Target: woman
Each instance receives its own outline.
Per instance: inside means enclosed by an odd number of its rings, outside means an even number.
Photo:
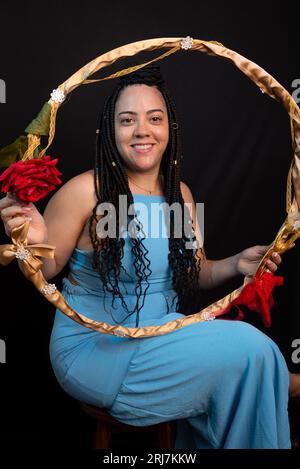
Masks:
[[[98,321],[129,326],[158,325],[183,316],[185,308],[191,306],[200,288],[211,288],[238,274],[253,274],[267,246],[255,246],[223,260],[213,261],[206,259],[196,218],[195,204],[190,190],[180,179],[180,139],[175,109],[157,67],[148,67],[122,78],[105,103],[98,132],[95,168],[71,179],[54,194],[42,216],[31,202],[27,207],[9,195],[0,201],[0,208],[7,235],[28,216],[31,220],[28,236],[29,244],[45,242],[56,246],[55,260],[44,259],[43,274],[48,280],[57,275],[69,260],[70,274],[63,281],[63,293],[68,303],[78,312]],[[135,340],[98,333],[77,324],[57,310],[50,343],[50,355],[55,375],[64,390],[77,399],[107,409],[113,417],[128,424],[142,426],[177,419],[176,448],[290,448],[289,425],[287,412],[289,376],[283,357],[273,341],[251,325],[242,322],[217,320],[194,324],[165,335]],[[169,236],[144,237],[145,226],[158,227],[159,221],[149,208],[156,202],[176,203],[183,207],[184,202],[192,204],[191,213],[183,211],[179,218],[187,220],[188,234],[181,226],[181,236],[175,236],[175,225],[179,220],[171,216]],[[104,225],[99,225],[105,218],[102,202],[109,202],[114,209],[110,214],[116,215],[116,236],[103,237]],[[135,215],[129,212],[136,228],[128,231],[119,221],[120,210],[119,195],[127,195],[126,208],[134,203]],[[300,388],[298,375],[290,375],[290,393],[297,396]],[[278,254],[267,266],[273,273],[281,260]],[[162,223],[162,231],[166,235],[166,224]]]

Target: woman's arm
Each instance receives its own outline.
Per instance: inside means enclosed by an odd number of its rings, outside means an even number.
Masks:
[[[201,289],[208,289],[213,288],[225,282],[238,275],[236,264],[236,256],[232,256],[221,260],[208,260],[206,257],[204,262],[202,263],[201,268],[199,280],[199,285]]]
[[[54,259],[49,259],[43,258],[43,265],[41,268],[44,278],[48,280],[55,276],[61,271],[68,261],[72,252],[76,246],[81,233],[84,226],[91,214],[96,202],[94,191],[93,176],[90,170],[71,179],[58,190],[49,201],[43,215],[41,215],[33,203],[26,204],[13,196],[8,195],[0,201],[0,214],[5,227],[5,231],[8,236],[11,236],[11,230],[23,224],[26,218],[30,218],[30,223],[27,235],[28,244],[45,243],[56,247],[54,255]],[[20,269],[23,270],[22,261],[18,261]]]
[[[54,260],[43,259],[42,273],[47,280],[55,276],[61,271],[68,261],[77,243],[84,226],[91,214],[96,202],[94,195],[93,175],[88,171],[72,178],[56,192],[47,205],[43,215],[47,228],[47,238],[45,243],[56,246]]]

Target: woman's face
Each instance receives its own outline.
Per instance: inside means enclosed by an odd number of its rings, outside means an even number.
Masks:
[[[156,87],[152,87],[142,84],[129,85],[121,91],[115,106],[115,137],[118,150],[126,165],[131,171],[144,172],[159,169],[163,154],[167,146],[169,137],[169,125],[166,105],[163,96]]]

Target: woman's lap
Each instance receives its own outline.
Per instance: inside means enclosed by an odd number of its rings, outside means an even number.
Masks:
[[[129,339],[105,335],[79,328],[80,334],[67,338],[62,336],[62,341],[67,348],[56,355],[52,352],[52,361],[58,380],[66,392],[80,400],[101,407],[106,407],[111,415],[120,421],[135,426],[143,426],[173,420],[186,424],[184,419],[188,419],[188,425],[197,429],[199,447],[206,447],[205,443],[199,442],[200,433],[212,448],[220,445],[226,431],[225,426],[235,416],[246,425],[254,425],[248,407],[253,405],[254,396],[259,396],[261,408],[259,418],[263,420],[263,426],[284,427],[286,420],[284,408],[287,400],[288,374],[284,359],[277,346],[271,339],[251,325],[237,321],[215,320],[189,325],[166,335],[139,339]],[[66,345],[68,339],[74,342],[74,346]],[[267,447],[273,447],[275,435]],[[229,444],[235,444],[233,438]]]
[[[172,420],[210,412],[212,401],[222,396],[222,389],[226,389],[226,380],[235,381],[230,392],[237,392],[245,371],[251,362],[257,361],[257,365],[262,362],[272,370],[279,367],[285,381],[288,374],[284,359],[275,343],[264,334],[252,326],[243,322],[218,320],[208,322],[193,324],[167,335],[155,337],[141,341],[138,349],[130,364],[126,375],[110,411],[113,416],[133,425],[145,425],[165,420]],[[256,372],[260,373],[259,365]]]

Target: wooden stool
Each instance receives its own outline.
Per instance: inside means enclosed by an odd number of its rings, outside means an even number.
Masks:
[[[161,449],[173,449],[173,443],[172,428],[170,422],[165,422],[158,424],[147,426],[142,426],[140,427],[128,425],[120,422],[115,419],[103,408],[98,408],[82,402],[79,402],[81,409],[90,416],[96,419],[97,423],[94,445],[94,449],[110,449],[110,441],[112,433],[117,432],[134,432],[153,431],[157,432],[158,436],[159,445]]]

